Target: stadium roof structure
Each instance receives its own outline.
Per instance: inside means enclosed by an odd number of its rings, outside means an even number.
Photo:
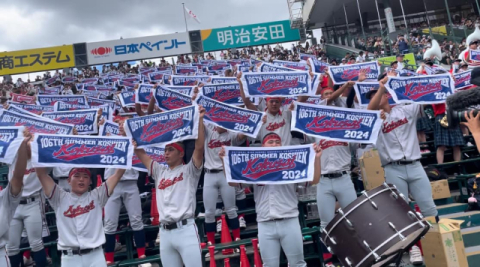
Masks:
[[[327,26],[340,25],[345,25],[345,12],[343,6],[344,4],[349,23],[359,23],[360,16],[356,0],[306,0],[306,4],[303,11],[303,20],[308,23],[307,28],[313,29]],[[376,5],[378,1],[378,10],[382,19],[385,19],[384,2],[389,2],[394,18],[399,17],[403,17],[400,1],[402,2],[405,15],[423,13],[425,12],[425,7],[422,0],[417,1],[409,0],[390,0],[386,1],[382,0],[358,0],[360,6],[360,10],[364,21],[376,21],[378,24],[378,15]],[[445,10],[445,0],[424,0],[426,6],[428,11]],[[463,5],[474,5],[476,10],[475,0],[447,0],[451,12],[455,11],[456,8]]]

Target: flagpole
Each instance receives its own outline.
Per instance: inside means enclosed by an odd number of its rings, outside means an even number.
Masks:
[[[185,7],[184,3],[182,3],[183,7],[183,11],[184,17],[185,22],[186,32],[188,32],[188,29],[186,16]]]

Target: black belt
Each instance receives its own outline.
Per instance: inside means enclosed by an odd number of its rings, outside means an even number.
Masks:
[[[218,173],[223,172],[223,169],[205,169],[205,172],[208,173]]]
[[[339,178],[343,176],[344,175],[348,174],[348,172],[347,171],[341,171],[343,172],[332,173],[320,175],[323,177],[330,178]]]
[[[87,249],[79,249],[63,250],[61,251],[63,255],[84,255],[88,254],[97,249],[101,247],[95,247],[97,248]]]
[[[58,179],[60,180],[61,179],[68,179],[68,177],[59,177]]]
[[[177,223],[166,224],[162,224],[161,227],[162,228],[166,230],[170,230],[177,229],[178,227],[178,225],[176,224],[181,223],[183,225],[187,225],[188,221],[189,220],[185,219]]]
[[[401,161],[396,161],[388,163],[387,166],[388,164],[395,165],[407,165],[412,164],[419,161],[420,160],[410,160],[412,161],[404,160],[399,160]]]
[[[31,198],[27,198],[20,200],[19,204],[23,205],[33,202],[35,202],[36,198],[32,197]]]

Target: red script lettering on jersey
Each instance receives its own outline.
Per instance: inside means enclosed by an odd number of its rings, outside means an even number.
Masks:
[[[88,147],[84,144],[77,147],[72,147],[76,144],[63,144],[59,150],[55,151],[52,155],[57,158],[62,160],[71,161],[79,158],[91,156],[96,155],[106,155],[115,153],[115,144],[110,145],[106,146],[96,146]]]
[[[231,146],[231,140],[224,141],[216,140],[212,140],[208,143],[208,147],[212,149],[224,146]]]
[[[167,179],[163,178],[159,183],[158,189],[163,190],[171,186],[172,186],[181,181],[183,181],[183,172],[177,177],[172,178],[174,179]]]
[[[181,117],[173,120],[169,120],[165,123],[161,121],[153,122],[148,123],[145,128],[146,130],[140,135],[140,140],[147,142],[149,142],[161,135],[179,128],[183,126],[183,114]]]
[[[360,128],[361,126],[362,119],[353,121],[345,120],[338,120],[335,118],[326,119],[325,120],[326,116],[322,116],[318,117],[314,117],[312,121],[306,124],[306,128],[316,133],[325,132],[335,130],[355,130]]]
[[[325,140],[321,140],[319,143],[319,147],[320,146],[322,150],[326,150],[328,148],[336,146],[348,146],[348,143],[344,142],[334,141]]]
[[[268,127],[267,125],[266,130],[270,131],[274,131],[282,127],[286,124],[285,119],[283,121],[279,123],[275,122],[272,123],[272,122],[268,124]]]
[[[81,207],[79,204],[75,209],[73,205],[70,205],[68,209],[68,210],[63,213],[64,216],[70,218],[74,218],[80,215],[85,214],[95,209],[94,201],[92,200],[89,204],[84,207]]]
[[[259,158],[247,161],[247,166],[242,170],[242,174],[246,177],[252,179],[257,179],[261,177],[270,173],[286,170],[294,169],[296,165],[295,162],[296,156],[294,156],[290,159],[277,159],[273,161],[269,161],[267,157],[263,161]]]
[[[408,122],[407,118],[405,118],[400,120],[389,122],[385,122],[383,126],[382,132],[384,133],[388,133],[401,126],[408,123]]]
[[[260,87],[259,85],[258,91],[265,93],[271,93],[278,90],[289,88],[293,88],[298,86],[298,77],[297,79],[281,81],[275,80],[272,81],[269,79],[262,81]]]

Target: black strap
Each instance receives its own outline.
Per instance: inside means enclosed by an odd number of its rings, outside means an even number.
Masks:
[[[173,223],[169,224],[163,224],[162,227],[163,229],[170,230],[177,229],[178,227],[177,223]],[[188,221],[189,220],[185,219],[179,222],[183,225],[187,225]]]

